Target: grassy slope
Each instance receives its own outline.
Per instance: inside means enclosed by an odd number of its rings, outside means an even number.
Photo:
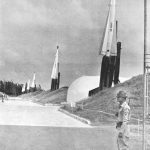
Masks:
[[[23,94],[18,97],[22,98],[29,99],[34,97],[43,92],[45,91],[39,90],[41,91],[37,91],[29,93]]]
[[[87,99],[83,101],[77,103],[81,105],[83,102],[83,108],[85,109],[81,110],[81,109],[74,111],[75,114],[88,119],[92,121],[95,125],[102,123],[110,123],[114,122],[115,117],[109,115],[105,115],[101,113],[97,112],[97,111],[102,110],[109,113],[115,114],[116,110],[117,111],[116,94],[119,90],[125,90],[130,98],[131,116],[135,118],[142,118],[143,97],[143,76],[141,75],[134,77],[131,79],[127,81],[112,88],[106,89],[102,91],[101,91],[94,96]],[[91,110],[95,110],[95,111],[91,111]],[[131,121],[134,122],[134,120]],[[88,109],[90,110],[85,110]]]
[[[43,92],[35,97],[35,98],[39,100],[36,101],[44,104],[48,103],[59,104],[62,102],[66,102],[67,93],[68,87],[63,87],[59,89],[51,92],[52,91],[47,91]]]
[[[46,90],[48,91],[38,91],[26,94],[24,94],[18,97],[20,97],[24,99],[31,99],[36,102],[38,102],[44,104],[48,103],[59,104],[62,102],[66,102],[67,93],[68,87],[63,87],[59,89],[54,91]]]

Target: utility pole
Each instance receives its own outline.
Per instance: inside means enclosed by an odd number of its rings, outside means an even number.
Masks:
[[[149,91],[148,93],[149,87],[149,69],[150,67],[148,66],[145,68],[147,69],[146,72],[146,81],[147,79],[146,84],[146,116],[150,115],[149,114]]]
[[[142,145],[142,150],[146,150],[145,139],[146,141],[145,136],[145,125],[146,113],[145,109],[146,109],[147,93],[147,82],[148,82],[147,78],[147,74],[146,71],[147,73],[146,69],[147,65],[146,61],[147,63],[146,59],[148,55],[147,54],[147,0],[144,0],[144,94],[143,109],[143,129],[142,140],[143,138]]]

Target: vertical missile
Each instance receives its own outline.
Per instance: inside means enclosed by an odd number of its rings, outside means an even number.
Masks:
[[[117,54],[115,67],[114,80],[114,84],[118,84],[119,82],[119,77],[120,67],[120,63],[121,49],[121,42],[117,42]]]
[[[35,72],[33,75],[32,83],[31,84],[31,88],[35,88]]]
[[[26,84],[23,84],[22,91],[23,94],[25,92],[25,88]]]
[[[60,71],[58,74],[57,85],[57,89],[59,89],[60,81]]]
[[[30,78],[27,83],[27,92],[31,91],[30,90]]]
[[[57,49],[54,62],[51,76],[51,91],[52,91],[57,89],[57,85],[58,73],[59,68],[58,55],[59,51],[58,50],[59,46],[57,46]]]

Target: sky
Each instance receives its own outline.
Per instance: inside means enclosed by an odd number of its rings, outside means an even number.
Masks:
[[[95,76],[100,74],[101,57],[98,53],[105,24],[108,11],[109,0],[0,0],[0,80],[11,80],[16,83],[24,83],[28,81],[28,79],[32,79],[34,71],[36,74],[36,83],[41,85],[43,89],[50,89],[51,83],[51,75],[54,58],[56,51],[56,47],[58,44],[60,53],[59,55],[61,78],[60,86],[68,86],[76,79],[84,75],[91,76]],[[144,24],[143,11],[143,1],[139,0],[117,0],[116,5],[116,18],[119,23],[119,39],[122,43],[120,76],[129,78],[136,75],[143,73],[143,31]],[[150,46],[150,27],[148,27],[148,50]],[[150,11],[150,3],[148,3],[148,8]],[[150,23],[148,19],[148,26]],[[148,18],[150,16],[148,12]]]

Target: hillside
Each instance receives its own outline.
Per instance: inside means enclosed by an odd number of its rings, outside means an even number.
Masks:
[[[66,102],[67,93],[68,87],[63,87],[59,89],[54,91],[46,90],[48,91],[38,91],[26,94],[25,94],[21,96],[20,97],[27,100],[27,99],[31,99],[34,103],[35,102],[43,104],[47,104],[49,103],[56,104],[60,104],[62,102]]]
[[[63,87],[59,89],[51,92],[50,90],[46,91],[43,92],[36,96],[34,97],[38,100],[35,101],[43,104],[51,103],[54,104],[60,104],[62,102],[66,102],[67,93],[68,87]]]
[[[106,89],[102,91],[101,91],[92,97],[86,99],[77,103],[77,108],[73,110],[66,106],[64,108],[71,112],[72,112],[77,115],[85,118],[91,120],[91,122],[95,125],[103,123],[110,123],[114,122],[116,118],[112,115],[109,115],[98,112],[99,111],[103,111],[111,114],[115,114],[117,110],[116,95],[116,93],[120,90],[125,90],[127,93],[129,97],[131,110],[131,117],[133,118],[137,118],[141,119],[142,118],[143,100],[143,77],[142,75],[138,75],[123,83],[119,84],[112,88]],[[131,122],[134,123],[136,122],[137,124],[137,121],[133,119],[131,119]]]
[[[33,98],[39,94],[43,92],[43,90],[39,90],[41,91],[30,92],[30,93],[23,94],[19,96],[20,98],[29,99]]]

